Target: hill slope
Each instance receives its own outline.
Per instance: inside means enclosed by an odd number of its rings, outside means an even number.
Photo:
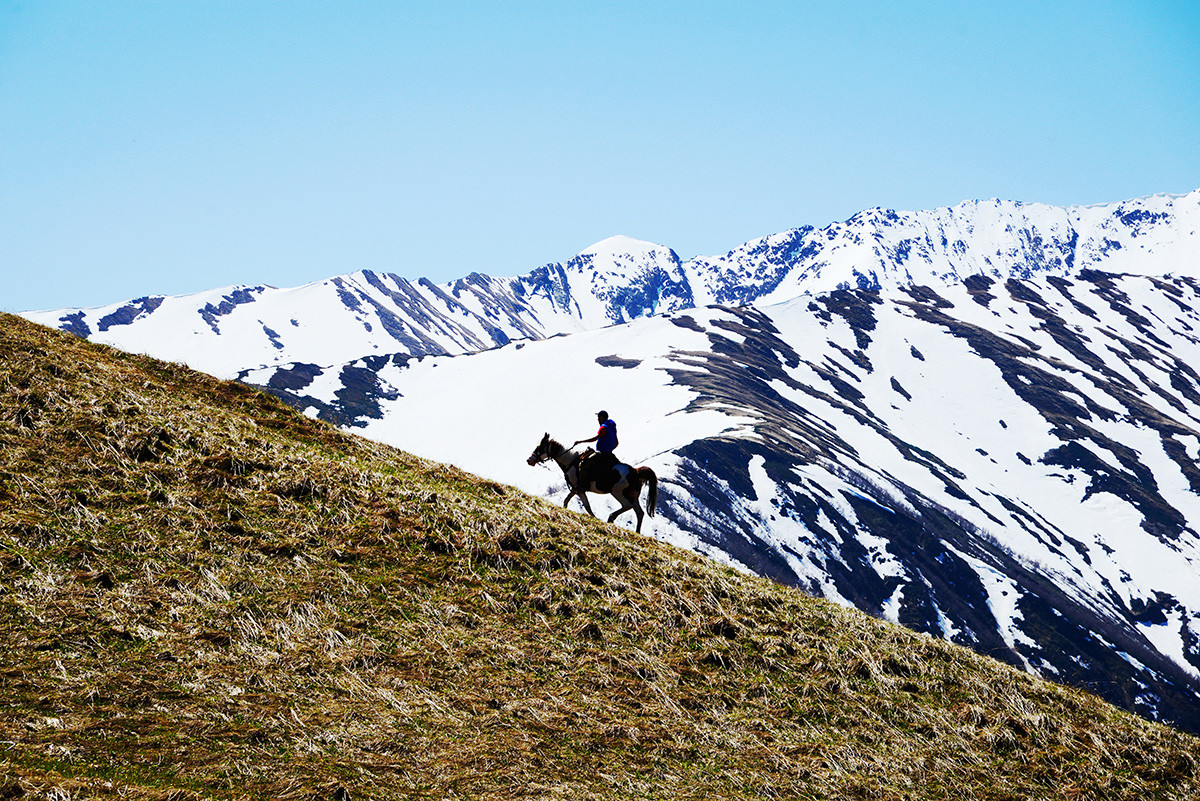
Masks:
[[[4,796],[173,798],[289,797],[798,798],[1193,798],[1200,790],[1198,741],[961,649],[561,510],[509,488],[345,434],[296,414],[268,395],[141,357],[122,355],[5,315],[0,318],[0,639],[0,733]]]

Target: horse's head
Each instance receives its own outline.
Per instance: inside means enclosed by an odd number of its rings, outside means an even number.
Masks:
[[[538,445],[527,459],[527,462],[531,467],[554,457],[554,447],[558,444],[546,433]]]

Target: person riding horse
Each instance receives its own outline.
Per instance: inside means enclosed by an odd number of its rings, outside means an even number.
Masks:
[[[563,502],[564,507],[568,506],[572,498],[578,496],[588,515],[593,513],[586,493],[610,494],[621,505],[607,517],[610,523],[625,511],[632,510],[636,517],[635,530],[640,533],[644,514],[654,517],[657,498],[657,476],[651,468],[646,466],[638,467],[620,463],[604,471],[588,470],[588,463],[602,456],[588,448],[583,452],[564,447],[546,433],[526,461],[531,467],[553,459],[562,469],[569,491]],[[638,500],[643,487],[649,489],[645,511]]]
[[[606,411],[602,410],[597,413],[597,419],[600,427],[596,435],[588,439],[577,440],[571,447],[596,442],[596,452],[590,452],[585,455],[579,467],[580,481],[586,484],[594,481],[602,486],[615,476],[613,470],[619,462],[614,451],[618,444],[616,421],[610,419]]]

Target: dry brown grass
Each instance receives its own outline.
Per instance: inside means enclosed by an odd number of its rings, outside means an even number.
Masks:
[[[141,357],[123,355],[4,315],[0,320],[0,757],[0,798],[471,798],[1128,799],[1200,797],[1197,740],[1125,714],[1087,695],[1042,682],[967,651],[718,566],[619,528],[607,527],[505,487],[350,436],[297,415],[265,394]]]

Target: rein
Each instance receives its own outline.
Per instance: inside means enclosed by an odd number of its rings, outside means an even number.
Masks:
[[[577,468],[580,463],[587,454],[586,450],[576,455],[576,456],[569,465],[563,468],[563,469],[565,475],[571,468]]]

